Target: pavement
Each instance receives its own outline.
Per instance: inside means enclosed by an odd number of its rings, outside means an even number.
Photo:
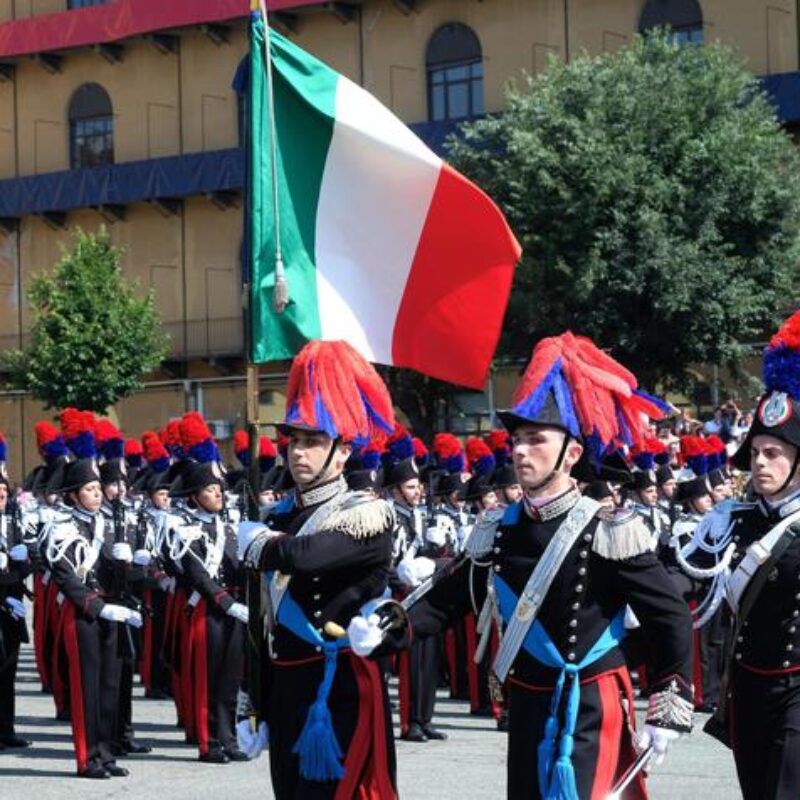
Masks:
[[[29,750],[0,752],[0,800],[94,800],[98,798],[157,800],[162,793],[165,800],[194,800],[198,798],[272,798],[266,753],[253,762],[222,765],[198,764],[196,750],[183,743],[183,735],[176,727],[172,701],[144,700],[140,686],[135,689],[134,722],[139,739],[153,747],[153,753],[119,760],[132,771],[130,777],[96,782],[76,779],[69,725],[55,721],[52,698],[40,692],[30,646],[22,650],[17,686],[17,732],[35,742]],[[467,704],[440,697],[434,722],[449,735],[448,741],[417,744],[398,742],[399,787],[402,800],[504,800],[507,735],[496,732],[493,720],[469,716]],[[651,800],[734,800],[739,797],[731,753],[700,730],[705,717],[699,716],[695,734],[678,742],[663,765],[655,770],[649,781]]]

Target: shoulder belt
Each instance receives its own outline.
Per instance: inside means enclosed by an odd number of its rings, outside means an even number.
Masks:
[[[513,615],[508,623],[493,666],[493,670],[498,680],[503,683],[546,597],[551,585],[571,548],[581,534],[594,518],[601,507],[597,501],[584,496],[572,508],[550,541],[528,580],[518,600]]]

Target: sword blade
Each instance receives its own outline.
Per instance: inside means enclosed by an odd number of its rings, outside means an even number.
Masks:
[[[623,793],[636,777],[649,763],[654,754],[652,744],[641,752],[637,758],[631,765],[618,782],[612,789],[611,793],[607,795],[606,800],[621,800]]]

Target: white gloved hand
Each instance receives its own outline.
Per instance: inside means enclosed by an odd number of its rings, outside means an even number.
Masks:
[[[268,729],[265,722],[261,722],[256,732],[252,730],[250,719],[243,719],[236,725],[237,744],[239,749],[247,755],[250,760],[258,758],[265,748],[268,742]]]
[[[25,618],[26,611],[24,603],[18,599],[13,597],[7,597],[4,602],[11,612],[12,615],[17,621]]]
[[[434,560],[426,557],[419,557],[413,560],[413,567],[416,578],[419,583],[423,582],[433,575],[436,569],[436,564]]]
[[[20,562],[24,562],[28,560],[28,550],[25,544],[18,544],[11,548],[8,554],[9,558],[13,561]]]
[[[138,612],[123,606],[114,604],[105,604],[100,612],[100,617],[106,620],[130,625],[136,628],[141,628],[143,623],[141,614]]]
[[[162,591],[167,592],[173,592],[176,584],[175,578],[167,575],[162,575],[158,581],[159,587]]]
[[[145,549],[137,549],[133,554],[132,559],[134,564],[138,566],[146,567],[150,565],[152,557],[149,551]]]
[[[401,560],[396,569],[398,580],[403,584],[410,587],[415,587],[419,585],[419,581],[417,580],[413,564],[414,559]]]
[[[358,656],[365,657],[371,654],[374,649],[380,645],[384,637],[384,633],[380,626],[380,619],[378,615],[372,614],[367,618],[358,615],[352,619],[347,629],[347,633],[351,648]]]
[[[681,735],[679,731],[652,725],[645,723],[642,734],[638,737],[638,748],[642,751],[652,745],[654,754],[652,761],[653,765],[657,766],[662,763],[672,743],[679,739]]]
[[[446,534],[444,528],[437,523],[428,528],[425,535],[426,540],[432,544],[440,547],[446,545]]]
[[[129,544],[124,542],[122,542],[113,544],[112,549],[112,556],[114,560],[130,564],[133,560],[133,555],[132,550]]]
[[[226,613],[230,616],[246,624],[249,622],[249,607],[243,604],[234,602],[228,609]]]
[[[8,567],[8,555],[4,552],[0,552],[0,571],[5,571]]]

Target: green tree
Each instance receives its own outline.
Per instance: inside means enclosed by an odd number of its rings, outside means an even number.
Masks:
[[[102,413],[119,399],[141,388],[143,377],[157,367],[167,352],[168,341],[161,328],[152,293],[142,296],[138,286],[124,281],[120,264],[120,250],[110,244],[108,235],[104,229],[97,234],[85,233],[79,229],[74,232],[71,251],[66,249],[51,274],[41,274],[33,278],[27,293],[33,316],[30,343],[23,349],[3,354],[3,365],[12,387],[29,392],[48,407],[73,406]]]
[[[579,58],[566,65],[553,62],[543,74],[508,89],[508,112],[464,125],[449,142],[450,160],[492,195],[503,209],[523,246],[499,354],[526,358],[536,340],[568,329],[590,335],[634,370],[646,386],[684,387],[691,382],[686,369],[691,362],[733,364],[742,356],[744,343],[763,338],[797,297],[800,214],[800,158],[758,82],[724,45],[678,46],[661,30],[615,54]]]

